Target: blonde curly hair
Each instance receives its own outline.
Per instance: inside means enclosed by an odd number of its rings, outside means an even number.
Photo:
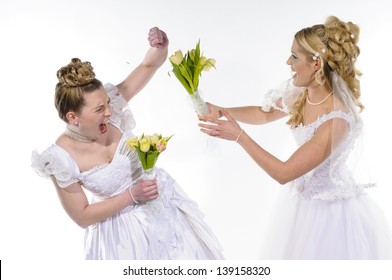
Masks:
[[[91,92],[102,86],[102,82],[95,78],[95,74],[89,61],[82,62],[79,58],[73,58],[68,65],[60,68],[57,73],[58,82],[55,89],[55,106],[58,112],[59,116],[63,121],[68,122],[66,114],[71,111],[78,113],[84,104],[84,98],[83,94]]]
[[[355,63],[360,53],[360,49],[357,45],[359,37],[359,27],[355,24],[351,22],[344,22],[334,16],[329,16],[325,23],[316,25],[302,29],[295,34],[294,38],[307,55],[308,54],[311,60],[315,55],[321,58],[321,67],[315,74],[315,80],[321,85],[326,84],[332,89],[331,72],[336,71],[341,78],[346,82],[357,102],[358,107],[362,110],[364,107],[359,100],[361,94],[360,87],[360,83],[358,77],[363,74],[355,68]],[[303,122],[303,108],[306,100],[307,90],[305,90],[290,109],[290,117],[287,123],[293,127],[298,125]]]

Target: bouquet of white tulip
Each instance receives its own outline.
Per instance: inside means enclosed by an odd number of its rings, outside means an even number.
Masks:
[[[174,74],[184,87],[190,96],[194,106],[195,110],[198,115],[204,115],[209,113],[208,108],[204,101],[201,98],[198,91],[199,79],[201,75],[202,71],[209,71],[211,67],[215,67],[216,60],[212,58],[206,58],[200,51],[200,40],[196,45],[195,49],[186,52],[185,57],[181,50],[176,51],[173,55],[168,58],[171,63],[173,68],[172,71]]]

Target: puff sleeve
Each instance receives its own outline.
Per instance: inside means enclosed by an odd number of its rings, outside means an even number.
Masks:
[[[302,87],[298,87],[294,86],[291,79],[290,79],[283,82],[279,88],[269,90],[267,94],[265,94],[262,102],[261,107],[263,111],[268,112],[273,108],[282,112],[289,113],[290,107],[294,104],[298,97],[304,90]]]
[[[39,175],[43,177],[50,178],[50,176],[54,176],[57,182],[61,188],[67,187],[76,182],[80,181],[80,173],[76,164],[67,152],[62,149],[56,145],[52,145],[40,154],[36,149],[32,153],[32,167],[37,173]]]

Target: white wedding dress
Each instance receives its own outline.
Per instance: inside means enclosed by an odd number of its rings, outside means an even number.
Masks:
[[[383,213],[369,195],[363,191],[366,186],[356,183],[346,164],[355,141],[362,128],[362,121],[354,123],[351,115],[340,111],[334,111],[322,116],[309,125],[301,125],[293,129],[293,134],[299,147],[312,138],[316,130],[326,121],[336,118],[344,119],[349,125],[351,131],[334,153],[318,167],[292,182],[290,186],[282,191],[276,204],[276,210],[271,219],[271,226],[267,228],[268,234],[261,252],[261,258],[266,259],[392,259],[392,235]]]
[[[170,175],[162,169],[156,169],[159,191],[160,195],[157,199],[146,204],[141,203],[127,207],[118,213],[105,220],[88,227],[85,234],[85,259],[137,259],[141,260],[150,259],[223,259],[222,250],[215,236],[203,220],[203,216],[195,202],[189,199],[185,193]],[[112,112],[110,123],[124,132],[112,162],[98,166],[81,173],[76,163],[70,155],[60,147],[54,144],[40,154],[35,151],[32,157],[32,167],[41,175],[47,177],[53,174],[61,188],[65,188],[78,180],[93,196],[91,203],[109,198],[125,191],[142,177],[143,171],[136,152],[131,151],[124,145],[126,140],[133,136],[131,129],[135,126],[134,120],[125,100],[118,93],[118,88],[108,83],[105,87],[111,100]]]

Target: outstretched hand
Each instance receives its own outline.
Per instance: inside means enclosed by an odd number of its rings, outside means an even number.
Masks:
[[[200,119],[205,122],[199,123],[199,127],[201,127],[201,132],[205,133],[211,136],[233,141],[237,140],[238,136],[242,132],[242,128],[240,126],[232,116],[225,110],[221,109],[221,113],[227,120],[219,119],[210,115],[201,116]]]
[[[157,27],[154,27],[150,29],[148,37],[148,40],[151,47],[160,48],[164,48],[168,46],[169,41],[167,36],[165,32],[161,30]]]
[[[208,106],[209,113],[205,115],[199,115],[199,120],[203,121],[203,119],[205,116],[217,119],[221,118],[223,116],[222,111],[223,108],[220,107],[211,103],[207,102],[206,101],[206,105]]]

